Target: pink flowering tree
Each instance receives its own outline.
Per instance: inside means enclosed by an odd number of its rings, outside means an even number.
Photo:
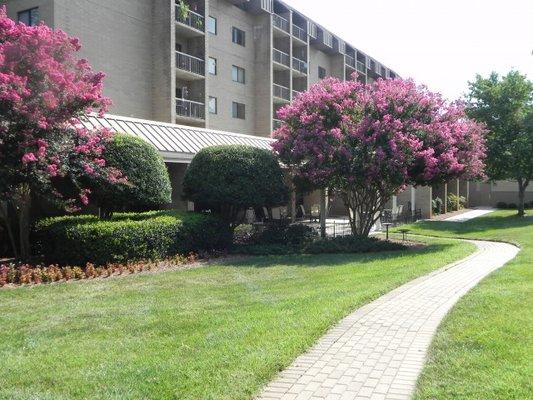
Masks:
[[[466,117],[461,104],[448,104],[438,95],[433,93],[409,80],[379,80],[372,84],[363,84],[356,81],[341,81],[334,78],[328,78],[318,83],[290,104],[279,111],[278,116],[284,123],[273,135],[276,140],[273,147],[282,161],[294,171],[295,179],[318,188],[328,188],[338,190],[342,195],[343,200],[350,213],[350,222],[353,234],[367,236],[378,219],[386,203],[409,185],[427,185],[456,178],[474,178],[482,176],[484,165],[484,128]]]
[[[6,225],[15,255],[26,259],[30,254],[29,238],[30,210],[31,198],[36,196],[54,200],[69,210],[75,210],[78,206],[88,203],[90,191],[86,177],[102,177],[111,181],[122,179],[119,171],[106,168],[105,161],[101,156],[111,133],[105,131],[93,131],[83,128],[79,121],[83,115],[94,110],[102,113],[107,109],[109,101],[102,93],[104,75],[92,71],[87,61],[76,58],[80,45],[77,39],[69,38],[64,32],[54,31],[43,25],[32,27],[16,23],[7,17],[5,8],[0,8],[0,166],[0,214]],[[18,244],[15,237],[18,230]]]

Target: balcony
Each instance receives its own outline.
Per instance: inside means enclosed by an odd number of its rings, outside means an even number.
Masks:
[[[281,16],[277,14],[272,14],[273,25],[277,28],[285,32],[289,33],[290,31],[290,25],[288,20]]]
[[[179,6],[176,6],[176,21],[182,24],[201,32],[205,32],[205,20],[204,16],[192,11],[188,11],[187,16],[183,16],[180,11]]]
[[[293,36],[298,39],[304,42],[307,42],[307,34],[306,30],[294,24],[293,23],[292,28]]]
[[[308,71],[308,63],[295,57],[293,57],[293,69],[301,73],[302,74],[307,75]]]
[[[205,76],[205,62],[204,60],[190,55],[182,52],[176,51],[176,68],[186,73],[181,75],[185,78],[199,78]],[[191,74],[194,76],[187,76]],[[199,76],[195,77],[194,75]]]
[[[354,69],[356,69],[356,61],[354,57],[347,55],[346,56],[345,61],[346,59],[346,64],[350,67]]]
[[[275,48],[273,50],[273,61],[276,63],[283,65],[287,67],[290,67],[290,55]]]
[[[193,101],[185,99],[179,98],[176,101],[176,113],[177,117],[184,117],[190,119],[201,120],[205,120],[205,104],[203,103]]]
[[[290,101],[290,89],[286,87],[277,84],[273,84],[273,96],[276,98],[288,101]]]

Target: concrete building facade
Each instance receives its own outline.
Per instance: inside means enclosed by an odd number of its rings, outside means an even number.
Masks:
[[[380,77],[394,77],[397,73],[279,0],[89,0],[1,0],[0,4],[6,4],[9,17],[23,21],[27,12],[33,10],[35,19],[80,39],[83,45],[80,56],[88,59],[93,68],[106,72],[105,94],[113,100],[112,113],[125,116],[268,137],[277,125],[276,111],[314,83],[326,76],[348,79],[357,71],[360,80],[371,81]]]

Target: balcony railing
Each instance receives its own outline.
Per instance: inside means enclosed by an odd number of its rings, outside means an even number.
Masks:
[[[346,56],[346,64],[351,67],[355,69],[356,67],[356,61],[354,57],[347,55]]]
[[[290,99],[290,89],[283,86],[277,84],[273,84],[273,93],[274,97],[280,98],[289,101]]]
[[[307,35],[306,30],[294,24],[292,26],[293,36],[305,42],[307,41]]]
[[[176,52],[176,67],[182,70],[186,71],[200,75],[205,76],[205,61],[199,58],[177,51]]]
[[[290,29],[289,21],[283,17],[277,14],[272,14],[273,22],[274,26],[286,32],[290,31],[289,27]]]
[[[284,65],[288,67],[290,66],[290,58],[289,54],[283,52],[275,48],[273,50],[273,60],[278,63]]]
[[[176,112],[178,116],[204,120],[205,118],[205,104],[203,103],[193,101],[185,99],[178,98],[176,101]]]
[[[292,98],[294,99],[302,93],[302,92],[297,90],[293,90],[292,93]]]
[[[308,63],[295,57],[293,57],[293,69],[294,69],[304,74],[307,74],[308,72]]]
[[[205,32],[205,18],[201,15],[190,10],[185,18],[180,11],[179,6],[176,6],[176,20],[181,23],[189,26],[200,31]]]
[[[365,64],[363,62],[359,61],[357,61],[357,71],[362,72],[360,73],[364,73],[366,72],[365,69]]]

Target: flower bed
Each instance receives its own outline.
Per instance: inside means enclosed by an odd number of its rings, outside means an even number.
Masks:
[[[196,262],[199,258],[192,253],[187,256],[181,256],[179,255],[169,259],[158,261],[140,261],[125,263],[116,263],[99,266],[89,263],[84,267],[51,265],[47,266],[37,265],[33,266],[26,264],[0,264],[0,288],[9,285],[19,285],[42,284],[57,282],[98,278],[105,278],[127,274],[132,274],[147,271],[159,270],[165,268],[180,266]]]

